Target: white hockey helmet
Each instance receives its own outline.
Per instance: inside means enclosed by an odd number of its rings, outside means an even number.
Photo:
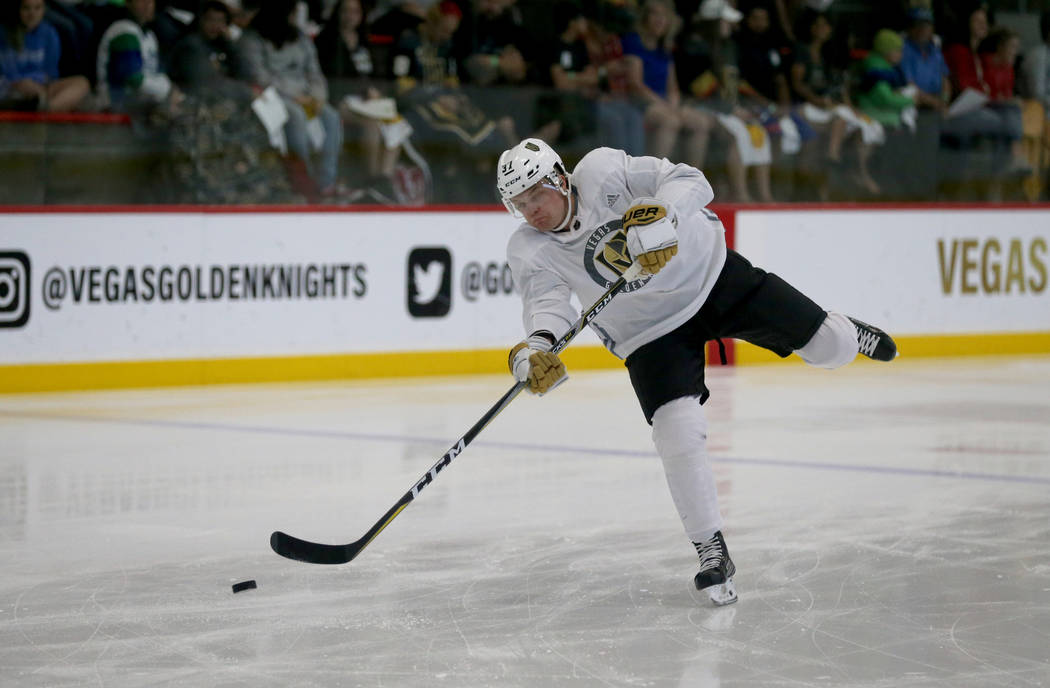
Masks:
[[[505,206],[516,217],[521,217],[520,213],[514,206],[512,199],[538,183],[545,180],[568,197],[570,192],[570,185],[562,186],[558,174],[564,175],[568,183],[568,174],[559,155],[543,140],[528,137],[515,146],[503,152],[499,159],[497,169],[497,189]],[[568,221],[568,216],[562,226]]]

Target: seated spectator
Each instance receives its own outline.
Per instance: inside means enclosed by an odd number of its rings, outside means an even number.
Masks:
[[[826,16],[813,10],[806,10],[801,14],[795,34],[802,40],[796,47],[790,73],[792,90],[801,116],[816,130],[827,137],[826,160],[834,170],[839,168],[843,161],[842,148],[848,137],[854,143],[856,152],[856,166],[851,172],[857,183],[870,194],[878,194],[880,189],[867,168],[873,145],[884,142],[885,136],[881,126],[856,112],[848,103],[845,70],[836,66],[828,55],[833,29]],[[803,146],[804,165],[810,168],[819,167],[811,162],[815,146]],[[827,201],[828,180],[825,174],[818,184],[820,200]]]
[[[1024,94],[1028,97],[1038,101],[1043,105],[1046,116],[1050,119],[1050,10],[1045,10],[1040,17],[1040,33],[1042,42],[1028,50],[1024,57],[1021,69]]]
[[[415,29],[407,29],[396,39],[390,71],[397,79],[402,101],[407,105],[404,111],[423,127],[431,129],[435,135],[446,134],[472,146],[481,146],[498,154],[497,148],[514,143],[517,139],[513,120],[508,115],[493,121],[462,92],[458,76],[458,63],[453,53],[452,38],[462,18],[462,12],[454,2],[445,0],[431,6],[426,12],[425,18]]]
[[[984,106],[957,116],[945,118],[942,131],[946,134],[964,141],[973,138],[987,138],[997,144],[1009,171],[1024,175],[1031,169],[1020,154],[1020,141],[1023,134],[1019,106],[1012,98],[1013,70],[1002,63],[1008,53],[1016,54],[1017,43],[1008,39],[1009,35],[999,32],[992,48],[999,56],[994,58],[982,57],[979,53],[980,47],[990,35],[987,11],[979,6],[970,13],[960,39],[945,49],[945,58],[950,70],[953,95],[957,97],[968,89],[983,95],[989,99]],[[987,79],[986,67],[991,67],[996,85],[994,89]],[[1007,98],[1007,90],[1012,91]]]
[[[643,105],[647,137],[648,152],[655,157],[679,159],[699,168],[703,167],[710,133],[714,118],[706,112],[698,109],[681,107],[680,94],[671,51],[675,35],[681,23],[670,0],[646,0],[641,9],[636,32],[628,34],[623,39],[624,51],[628,59],[628,77],[632,92]],[[684,140],[684,157],[676,156],[676,143],[680,133]]]
[[[771,147],[768,134],[755,113],[742,105],[741,92],[745,89],[740,82],[734,42],[730,39],[734,28],[744,16],[724,0],[702,0],[678,53],[676,65],[682,90],[690,95],[690,105],[713,115],[718,125],[711,132],[721,140],[728,140],[727,169],[731,200],[742,203],[751,203],[752,196],[748,188],[748,169],[752,172],[756,182],[758,199],[763,202],[773,202],[770,184]]]
[[[148,26],[155,16],[155,0],[127,0],[125,16],[111,24],[101,37],[97,61],[97,87],[102,105],[117,111],[149,111],[164,105],[175,106],[182,97],[178,89],[174,88],[167,74],[162,71],[157,38]]]
[[[61,45],[61,54],[58,66],[59,77],[76,76],[84,76],[90,78],[92,74],[94,55],[90,53],[94,31],[93,22],[81,9],[77,4],[52,1],[46,3],[45,20],[52,24],[58,33]]]
[[[990,101],[994,103],[1013,101],[1015,96],[1014,87],[1015,79],[1014,64],[1019,54],[1020,40],[1016,33],[1007,28],[997,28],[989,33],[979,57]]]
[[[515,0],[473,0],[473,11],[470,22],[463,21],[454,39],[457,58],[464,67],[466,76],[470,83],[482,86],[501,84],[517,85],[529,81],[531,66],[525,55],[530,41],[514,6]],[[550,30],[549,24],[543,29]]]
[[[256,14],[258,13],[260,5],[263,0],[226,0],[231,12],[231,24],[229,30],[229,34],[232,41],[236,43],[250,25]]]
[[[236,204],[282,203],[301,202],[302,197],[292,191],[288,174],[267,128],[253,110],[254,91],[248,82],[247,69],[229,38],[230,10],[220,0],[206,0],[190,32],[176,44],[171,57],[170,77],[186,95],[182,104],[170,114],[165,131],[170,157],[170,178],[174,199],[181,202]]]
[[[771,28],[770,13],[763,3],[755,3],[745,15],[744,23],[736,37],[740,78],[750,89],[747,93],[749,98],[765,109],[773,110],[779,108],[784,115],[790,109],[790,91],[786,75],[786,65]]]
[[[418,140],[440,155],[434,180],[440,196],[450,202],[467,202],[474,197],[469,188],[488,178],[495,157],[518,140],[514,120],[508,114],[493,118],[486,114],[461,87],[458,77],[459,69],[451,40],[462,18],[462,12],[454,2],[446,0],[432,4],[417,27],[405,30],[394,43],[390,70],[397,80],[399,110],[411,124]]]
[[[611,146],[619,147],[630,155],[639,156],[645,154],[645,135],[643,114],[632,103],[627,75],[628,67],[619,33],[620,16],[606,8],[592,8],[589,12],[587,33],[584,38],[590,63],[595,65],[598,74],[599,96],[598,124],[601,140]]]
[[[87,79],[82,76],[60,78],[58,66],[61,55],[61,47],[58,34],[52,25],[44,19],[45,9],[44,0],[23,0],[7,3],[0,21],[0,101],[10,103],[7,107],[55,112],[74,110],[86,97],[90,88]]]
[[[591,31],[590,21],[585,14],[580,3],[569,0],[555,5],[551,25],[557,33],[553,40],[546,44],[536,59],[540,84],[550,89],[537,97],[534,126],[540,133],[537,137],[565,148],[567,144],[595,132],[598,125],[598,110],[604,106],[600,97],[598,69],[590,60],[585,39]],[[604,141],[608,145],[612,145],[612,141]]]
[[[899,129],[904,123],[901,116],[915,105],[915,99],[904,90],[907,85],[904,76],[897,67],[902,57],[903,40],[899,34],[888,29],[882,29],[875,36],[872,50],[860,65],[861,81],[856,101],[861,111],[888,129]]]
[[[322,198],[341,198],[346,192],[338,182],[339,160],[343,143],[342,123],[338,111],[327,102],[328,92],[327,82],[321,70],[313,42],[295,24],[297,0],[268,0],[262,5],[238,43],[253,83],[263,89],[272,86],[279,94],[288,112],[288,118],[284,131],[289,151],[302,161]],[[320,164],[314,165],[311,151],[320,148]]]
[[[248,83],[251,76],[229,37],[231,14],[229,8],[219,0],[207,0],[195,24],[195,29],[176,44],[170,59],[170,78],[187,93],[198,94],[206,91],[222,94],[242,102],[250,101],[254,94]]]
[[[1015,74],[1014,65],[1019,54],[1020,40],[1017,34],[1009,29],[999,28],[990,32],[985,44],[987,51],[982,51],[980,55],[983,78],[988,88],[989,103],[988,108],[1000,112],[1005,124],[1011,144],[1012,165],[1008,172],[1024,175],[1030,173],[1031,169],[1025,157],[1022,144],[1022,119],[1020,101],[1015,94]]]
[[[978,7],[968,15],[964,30],[959,32],[959,36],[944,49],[944,56],[949,69],[953,98],[968,88],[987,94],[987,85],[981,77],[978,50],[980,45],[988,35],[989,27],[987,12],[983,7]]]
[[[337,104],[349,134],[360,140],[364,148],[366,161],[364,179],[358,180],[367,187],[375,188],[389,198],[395,197],[392,180],[397,160],[401,151],[400,143],[384,141],[380,118],[361,115],[362,106],[354,110],[344,100],[348,95],[363,103],[373,100],[373,105],[382,98],[387,84],[383,78],[389,61],[383,46],[373,43],[365,20],[368,8],[359,0],[339,0],[315,42],[321,67],[327,77],[332,98]]]
[[[366,18],[369,8],[362,0],[338,0],[328,20],[315,40],[320,65],[328,80],[334,101],[350,93],[364,96],[369,88],[378,89],[380,80],[390,77],[386,72],[388,57],[382,47],[372,40]]]
[[[912,9],[909,13],[910,23],[903,45],[900,68],[908,82],[914,84],[918,90],[915,103],[921,108],[926,108],[943,112],[946,108],[945,98],[951,88],[948,81],[949,70],[939,46],[934,39],[933,15],[929,10],[921,7]]]

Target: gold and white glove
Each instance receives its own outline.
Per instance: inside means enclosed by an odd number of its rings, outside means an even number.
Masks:
[[[661,200],[649,197],[641,197],[633,200],[632,205],[623,215],[622,226],[627,235],[627,245],[629,253],[641,266],[645,272],[655,275],[678,253],[678,241],[675,226],[675,216]]]
[[[536,333],[514,346],[510,352],[508,359],[510,370],[517,380],[526,383],[528,391],[535,394],[542,395],[550,391],[566,380],[568,376],[564,365],[555,353],[550,352],[551,342],[546,336]]]

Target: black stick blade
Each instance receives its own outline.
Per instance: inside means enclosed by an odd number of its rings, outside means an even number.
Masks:
[[[276,530],[272,534],[270,540],[271,548],[280,556],[290,559],[309,563],[334,565],[347,563],[355,557],[360,548],[356,542],[349,545],[331,545],[306,541]]]

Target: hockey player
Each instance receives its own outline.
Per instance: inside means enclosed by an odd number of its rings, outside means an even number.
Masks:
[[[888,361],[896,357],[896,345],[884,331],[835,312],[828,312],[777,276],[751,265],[743,256],[727,248],[720,220],[706,207],[713,199],[712,187],[699,169],[651,157],[632,157],[617,149],[593,149],[569,174],[557,153],[540,139],[526,139],[500,155],[496,185],[507,210],[524,221],[508,242],[508,260],[522,297],[526,338],[509,351],[510,371],[534,393],[543,395],[568,378],[563,364],[550,348],[578,317],[569,300],[573,291],[584,304],[596,300],[636,259],[644,271],[590,324],[606,347],[624,361],[663,466],[675,506],[701,561],[693,583],[719,605],[737,601],[732,577],[736,571],[723,537],[715,480],[705,452],[707,423],[702,405],[710,395],[703,381],[706,341],[733,336],[785,356],[796,353],[808,364],[832,370],[852,361],[860,351],[872,359]]]

